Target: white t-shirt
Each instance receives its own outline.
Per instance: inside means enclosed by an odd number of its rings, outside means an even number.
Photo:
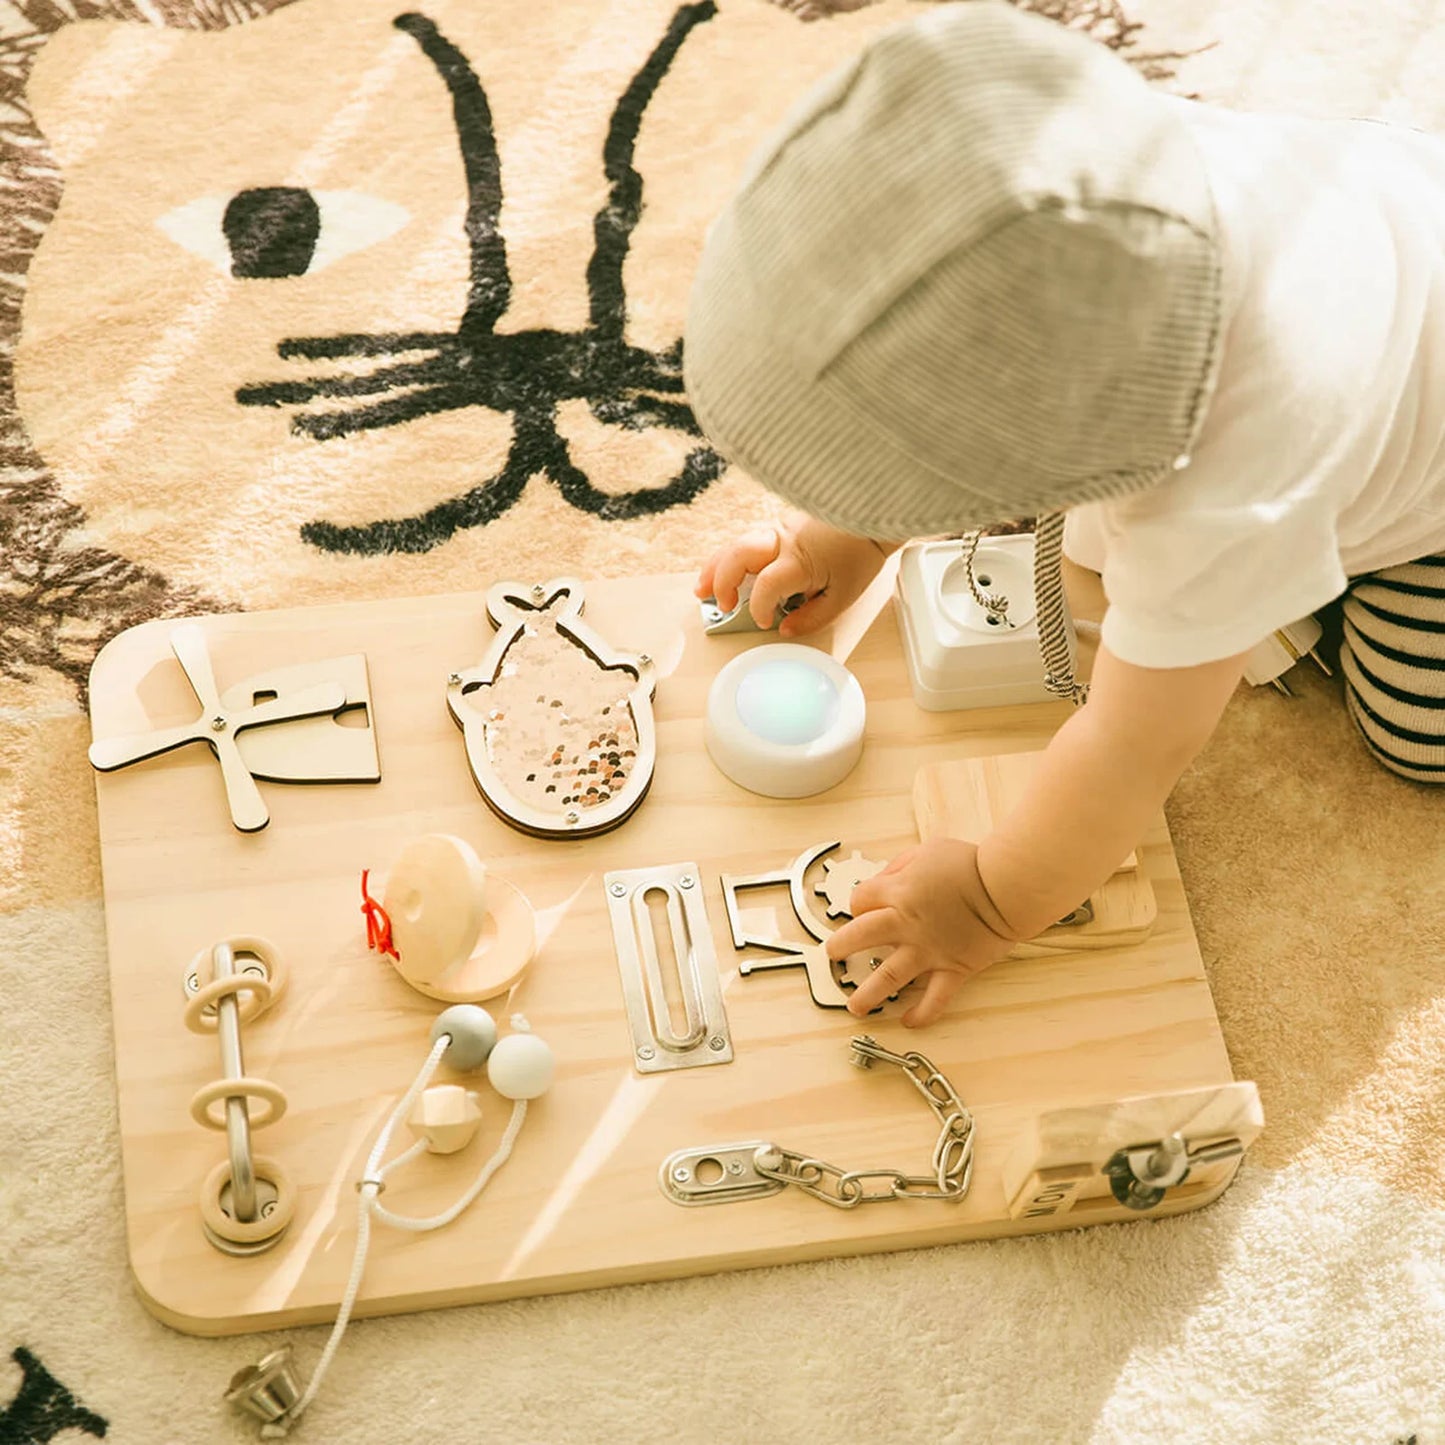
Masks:
[[[1065,551],[1073,560],[1102,573],[1108,603],[1102,641],[1122,660],[1145,667],[1189,666],[1244,652],[1278,628],[1321,607],[1342,592],[1349,577],[1445,550],[1445,140],[1371,122],[1247,115],[1179,100],[1195,132],[1215,191],[1223,248],[1225,326],[1218,384],[1188,466],[1148,492],[1073,508],[1065,521]]]

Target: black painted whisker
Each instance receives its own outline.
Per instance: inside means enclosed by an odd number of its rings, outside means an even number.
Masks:
[[[455,347],[457,339],[453,333],[418,332],[414,333],[356,333],[325,337],[287,339],[277,347],[278,355],[283,359],[319,360],[366,356],[388,356],[417,351],[441,352]]]
[[[437,357],[426,360],[387,367],[362,375],[344,373],[304,380],[259,384],[240,388],[235,395],[241,405],[263,406],[302,405],[321,397],[352,397],[438,384],[454,378],[454,366],[447,362],[439,367]]]
[[[643,397],[601,399],[591,402],[588,407],[594,418],[600,422],[624,426],[629,429],[640,430],[654,426],[684,430],[690,434],[701,435],[700,430],[690,407],[683,403]]]
[[[709,447],[695,449],[685,460],[682,470],[665,486],[609,494],[596,488],[575,465],[563,445],[548,463],[548,474],[570,504],[607,520],[624,520],[657,514],[680,502],[690,500],[720,475],[727,463]]]
[[[323,441],[363,431],[379,429],[423,416],[462,408],[469,404],[469,394],[464,386],[453,384],[410,391],[395,399],[346,411],[299,414],[292,419],[292,431]]]
[[[302,539],[325,550],[360,555],[374,555],[400,552],[423,553],[464,528],[486,524],[505,513],[521,496],[532,469],[515,437],[505,466],[499,475],[456,498],[450,499],[414,516],[354,526],[340,526],[326,522],[310,523],[302,528]]]

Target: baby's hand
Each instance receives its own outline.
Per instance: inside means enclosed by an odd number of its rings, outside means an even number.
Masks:
[[[749,601],[749,611],[761,629],[771,628],[780,604],[795,594],[803,594],[808,600],[785,617],[778,630],[782,637],[802,636],[826,626],[862,594],[879,570],[886,555],[884,545],[837,530],[801,514],[776,527],[758,528],[718,551],[701,570],[696,588],[698,598],[713,597],[726,612],[737,606],[740,583],[750,574],[756,577]]]
[[[851,995],[847,1008],[856,1016],[865,1016],[916,978],[927,976],[923,996],[901,1016],[905,1026],[918,1027],[934,1022],[965,979],[1004,957],[1016,943],[984,887],[976,865],[976,844],[938,837],[895,857],[882,872],[854,887],[851,902],[854,918],[828,937],[827,952],[834,961],[870,949],[892,947],[893,951]]]

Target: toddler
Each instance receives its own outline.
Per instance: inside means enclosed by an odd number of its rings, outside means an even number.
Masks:
[[[788,522],[729,542],[702,569],[697,590],[730,608],[745,575],[756,575],[749,607],[761,624],[794,592],[810,598],[782,623],[784,637],[810,633],[854,601],[902,541],[1035,516],[1041,553],[1057,547],[1102,576],[1108,604],[1087,702],[1059,729],[1023,802],[977,843],[935,839],[902,855],[853,893],[854,919],[831,937],[832,956],[891,945],[888,960],[852,997],[859,1016],[917,978],[924,988],[902,1020],[913,1027],[934,1021],[963,981],[1069,911],[1114,872],[1214,729],[1254,644],[1343,594],[1345,700],[1368,748],[1389,768],[1419,782],[1445,781],[1445,556],[1445,456],[1445,144],[1382,124],[1235,113],[1157,93],[1109,49],[997,0],[972,0],[888,31],[812,92],[761,152],[709,235],[693,290],[684,349],[687,389],[701,424],[718,449],[799,510]]]

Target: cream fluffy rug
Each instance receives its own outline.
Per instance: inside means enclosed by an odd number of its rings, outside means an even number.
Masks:
[[[456,590],[548,567],[559,554],[581,576],[690,567],[727,525],[768,505],[744,480],[720,474],[676,392],[676,345],[695,246],[753,142],[810,78],[912,7],[903,0],[809,25],[761,0],[678,7],[669,0],[437,0],[423,10],[482,67],[500,142],[509,295],[469,283],[456,133],[436,81],[377,0],[298,0],[256,20],[244,0],[11,0],[0,22],[0,800],[0,1445],[100,1437],[137,1445],[253,1439],[218,1403],[226,1379],[268,1341],[188,1339],[152,1321],[128,1285],[113,1085],[107,966],[83,682],[98,641],[149,615]],[[298,1439],[336,1442],[503,1440],[534,1445],[887,1438],[931,1442],[1203,1440],[1445,1443],[1445,846],[1440,797],[1390,777],[1364,759],[1328,681],[1299,673],[1296,699],[1243,691],[1169,809],[1179,855],[1236,1076],[1258,1082],[1269,1126],[1222,1202],[1181,1219],[376,1320],[356,1325]],[[1190,53],[1162,83],[1224,103],[1389,118],[1445,130],[1445,0],[1132,0],[1135,50]],[[509,336],[590,338],[585,385],[534,395],[459,377],[444,364],[463,320],[492,323]],[[634,233],[598,159],[623,96],[646,206]],[[244,206],[222,225],[227,198],[296,211],[282,254],[251,245]],[[626,89],[672,33],[647,105]],[[309,1370],[325,1331],[289,1335]],[[612,247],[589,271],[598,211]]]

